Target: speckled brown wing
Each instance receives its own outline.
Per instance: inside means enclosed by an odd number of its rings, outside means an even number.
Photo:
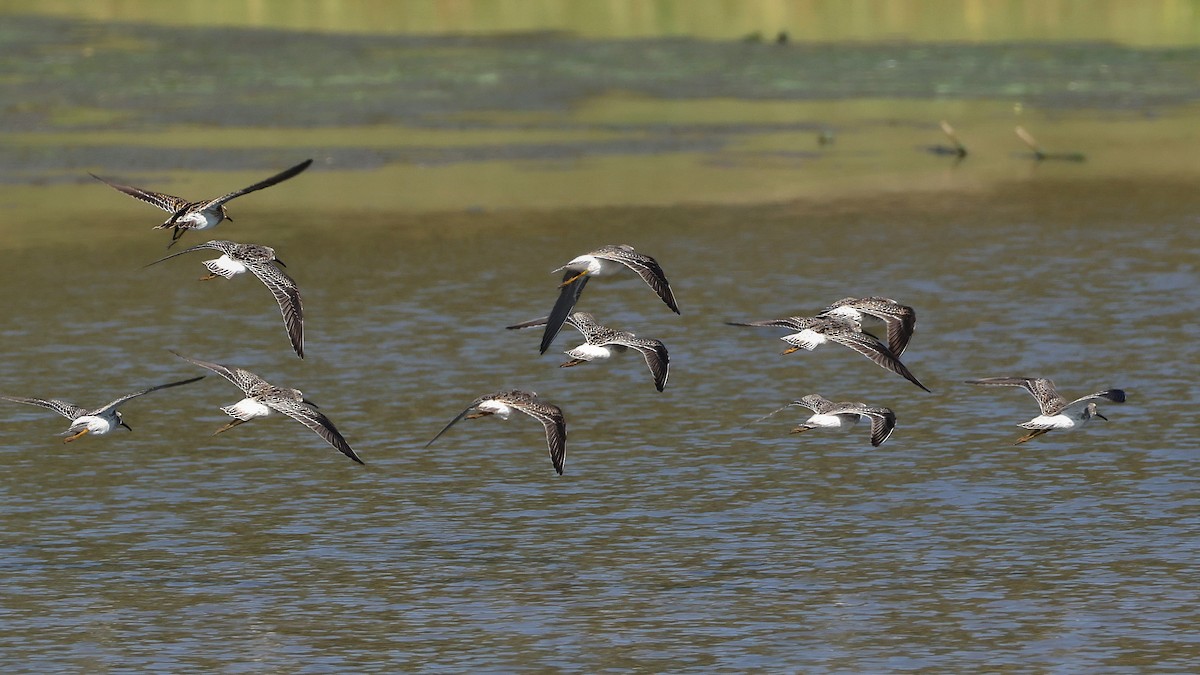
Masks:
[[[135,187],[112,182],[96,175],[88,173],[94,178],[127,195],[173,214],[190,206],[191,202],[179,197],[167,194],[150,191]]]

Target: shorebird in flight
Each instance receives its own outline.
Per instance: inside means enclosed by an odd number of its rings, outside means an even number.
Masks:
[[[264,417],[276,411],[295,419],[316,433],[332,446],[357,463],[364,464],[330,420],[318,410],[316,404],[306,399],[300,390],[272,385],[256,374],[243,369],[187,357],[172,351],[177,356],[193,364],[210,370],[220,375],[242,390],[246,397],[235,404],[221,408],[222,412],[234,419],[213,433],[216,435],[255,418]]]
[[[211,272],[201,280],[215,279],[219,276],[229,279],[248,270],[265,285],[275,298],[283,318],[286,331],[295,352],[300,358],[304,358],[303,343],[303,311],[300,293],[294,280],[273,263],[286,267],[283,261],[278,259],[273,248],[256,244],[240,244],[225,240],[213,240],[166,256],[146,265],[147,267],[177,256],[203,249],[210,249],[222,252],[220,257],[203,263]]]
[[[913,308],[899,303],[892,299],[879,297],[868,297],[862,298],[848,297],[837,301],[815,315],[820,318],[837,318],[849,321],[861,329],[881,324],[886,325],[886,334],[888,347],[897,358],[903,354],[915,330],[916,317]]]
[[[801,433],[816,428],[847,430],[857,425],[863,416],[871,418],[871,444],[875,447],[882,445],[891,435],[896,424],[896,416],[890,408],[871,406],[858,402],[833,402],[818,394],[810,394],[792,402],[755,421],[761,421],[793,406],[803,406],[815,413],[791,431],[794,433]]]
[[[1023,443],[1053,430],[1073,431],[1080,428],[1095,417],[1107,421],[1107,417],[1099,413],[1095,400],[1106,400],[1122,404],[1127,398],[1122,389],[1110,389],[1097,392],[1069,402],[1058,394],[1052,381],[1044,378],[1012,377],[997,377],[964,381],[970,384],[989,386],[1000,386],[1021,387],[1028,391],[1039,404],[1041,414],[1019,426],[1031,431],[1018,439],[1015,444]]]
[[[584,337],[585,343],[565,352],[572,359],[561,364],[560,367],[570,367],[594,360],[610,358],[614,353],[623,352],[631,348],[641,353],[654,379],[655,386],[659,392],[663,391],[669,372],[669,355],[665,346],[660,340],[641,338],[630,332],[613,329],[599,324],[591,313],[584,312],[575,312],[566,318],[565,323],[577,329]],[[545,325],[549,318],[542,318],[506,327],[508,329],[518,329]]]
[[[782,353],[789,354],[800,349],[813,350],[825,343],[832,342],[846,346],[867,357],[883,368],[900,375],[925,391],[930,392],[892,352],[889,348],[871,334],[863,332],[852,322],[838,318],[800,317],[788,317],[783,319],[749,322],[728,322],[728,325],[785,328],[794,332],[779,338],[792,346]]]
[[[0,398],[14,402],[42,407],[53,411],[72,421],[70,426],[64,434],[64,443],[73,441],[89,433],[97,436],[106,434],[118,427],[123,427],[131,431],[131,427],[123,421],[122,413],[116,408],[128,400],[163,389],[179,386],[195,382],[206,376],[201,376],[152,387],[124,395],[100,408],[92,410],[86,409],[64,400],[2,396]]]
[[[483,396],[476,399],[426,444],[426,449],[456,423],[463,419],[474,419],[486,416],[495,415],[506,421],[514,410],[530,416],[542,423],[545,429],[547,444],[551,461],[555,470],[559,475],[563,475],[565,459],[566,425],[562,410],[557,406],[541,401],[536,393],[519,390],[509,390]]]
[[[171,213],[171,217],[154,229],[172,229],[172,240],[168,247],[172,247],[187,230],[202,230],[214,227],[223,220],[232,220],[225,207],[226,203],[240,196],[272,186],[295,176],[307,169],[313,163],[311,158],[288,169],[255,184],[229,193],[217,198],[192,202],[176,196],[112,182],[93,174],[89,174],[98,180],[123,193]]]
[[[548,317],[539,352],[544,354],[572,311],[588,280],[593,277],[610,275],[627,268],[638,274],[658,295],[667,306],[676,314],[680,313],[669,283],[661,267],[654,258],[636,252],[632,246],[623,244],[605,246],[575,258],[553,272],[564,272],[560,288],[560,295]]]

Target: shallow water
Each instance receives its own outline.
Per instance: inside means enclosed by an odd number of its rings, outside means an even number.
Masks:
[[[1062,148],[1088,152],[1085,164],[1030,163],[1012,138],[1012,101],[660,101],[615,94],[532,118],[523,110],[488,110],[445,134],[388,123],[377,151],[366,126],[307,128],[322,141],[306,146],[295,128],[167,128],[109,124],[79,128],[36,107],[7,109],[0,232],[0,393],[101,404],[125,392],[198,373],[166,350],[248,368],[277,383],[300,388],[333,419],[368,465],[354,465],[297,423],[272,416],[212,437],[239,392],[217,376],[124,405],[133,432],[61,444],[65,420],[33,407],[0,404],[0,558],[5,580],[0,616],[1,660],[17,670],[433,671],[438,670],[1095,670],[1191,669],[1199,655],[1194,564],[1200,545],[1197,397],[1200,221],[1190,89],[1176,85],[1174,99],[1133,112],[1072,97],[1064,109],[1028,111]],[[308,359],[292,356],[272,297],[253,279],[201,281],[203,252],[140,269],[165,252],[159,213],[87,178],[86,169],[195,197],[249,183],[312,153],[326,160],[292,181],[234,202],[214,236],[274,245],[305,296]],[[628,242],[662,262],[684,313],[676,317],[632,275],[591,281],[579,305],[605,322],[665,341],[674,367],[662,394],[636,354],[562,370],[558,351],[576,345],[570,328],[539,358],[537,334],[500,328],[547,313],[556,295],[554,268],[599,244]],[[722,322],[805,314],[847,295],[889,295],[917,308],[917,333],[903,359],[932,395],[836,346],[784,356],[773,331],[728,327]],[[1012,446],[1036,408],[1023,391],[973,388],[962,379],[999,375],[1052,376],[1067,397],[1122,386],[1130,401],[1100,406],[1110,421]],[[553,474],[539,425],[527,418],[464,420],[426,450],[423,444],[477,395],[509,387],[533,389],[565,410],[569,427],[566,475]],[[886,445],[872,450],[865,425],[847,434],[788,434],[802,413],[751,421],[809,392],[893,407],[900,423]],[[970,121],[972,156],[957,165],[925,153],[944,105]],[[628,139],[675,137],[678,145],[633,149]],[[837,143],[819,148],[813,138],[836,119]],[[387,154],[416,143],[426,155]]]

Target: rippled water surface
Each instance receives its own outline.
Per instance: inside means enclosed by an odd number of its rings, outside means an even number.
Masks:
[[[864,669],[1185,664],[1196,654],[1193,562],[1197,554],[1195,321],[1198,304],[1196,201],[1146,219],[1120,207],[1129,185],[1031,185],[989,198],[860,205],[639,209],[449,216],[445,227],[421,227],[411,218],[352,219],[334,212],[222,225],[226,233],[273,240],[306,296],[309,359],[291,356],[271,299],[253,280],[199,282],[201,253],[141,271],[164,242],[125,222],[99,223],[119,243],[5,250],[6,308],[3,391],[102,403],[128,390],[194,373],[164,349],[243,366],[305,391],[338,424],[369,465],[354,466],[296,423],[271,417],[210,437],[238,393],[217,377],[125,405],[134,432],[62,445],[55,436],[66,422],[44,411],[6,404],[0,434],[7,470],[2,489],[7,654],[34,667],[272,667],[303,662],[318,670],[405,663],[464,669],[495,667],[816,667]],[[606,241],[635,241],[663,262],[684,314],[675,317],[634,278],[599,279],[588,286],[580,307],[668,343],[674,368],[661,395],[636,356],[563,370],[553,354],[538,358],[535,335],[498,328],[546,312],[555,294],[552,267]],[[842,348],[781,356],[774,336],[721,323],[812,311],[845,294],[887,293],[918,308],[918,331],[904,360],[935,393],[927,394]],[[960,379],[1009,373],[1053,376],[1069,396],[1120,385],[1130,402],[1103,407],[1111,422],[1013,447],[1034,402],[1019,390],[973,390]],[[552,474],[539,425],[528,419],[467,421],[425,450],[422,444],[476,395],[510,386],[534,389],[566,411],[570,431],[566,475]],[[741,426],[790,400],[814,391],[893,407],[900,423],[889,443],[871,450],[865,433],[788,435],[799,414]]]
[[[1087,163],[1031,162],[1013,138],[1010,100],[794,102],[769,88],[715,100],[644,74],[627,81],[636,95],[605,98],[606,45],[557,46],[590,64],[578,91],[530,118],[508,97],[471,117],[421,117],[438,90],[457,115],[488,96],[474,85],[432,84],[417,109],[371,126],[363,106],[304,108],[299,98],[237,90],[236,105],[180,106],[212,126],[158,126],[159,107],[132,123],[111,111],[131,102],[54,65],[57,43],[46,36],[40,57],[0,87],[47,67],[58,78],[1,112],[0,394],[62,398],[93,407],[133,390],[202,373],[166,350],[247,368],[316,401],[368,464],[353,464],[299,424],[276,415],[212,436],[241,392],[217,376],[124,404],[133,431],[60,443],[67,421],[46,410],[0,401],[0,658],[10,670],[295,672],[572,670],[733,671],[1193,670],[1200,656],[1195,561],[1200,553],[1199,351],[1200,193],[1196,193],[1195,68],[1180,53],[1121,51],[1130,93],[1101,106],[1077,92],[1057,94],[1058,73],[1092,59],[1048,46],[1034,97],[1048,109],[1021,113],[1061,148],[1087,151]],[[197,198],[247,184],[310,155],[319,161],[295,180],[236,201],[213,236],[273,245],[304,293],[307,359],[292,355],[273,298],[255,279],[198,281],[206,251],[141,268],[166,252],[160,214],[86,177],[87,170]],[[665,341],[673,366],[660,394],[638,355],[558,369],[577,336],[567,328],[546,356],[537,355],[538,332],[503,331],[503,326],[546,314],[557,294],[554,268],[599,245],[626,242],[657,258],[670,278],[683,315],[675,316],[632,274],[592,280],[578,305],[606,323]],[[784,356],[777,332],[723,323],[811,313],[844,296],[879,294],[916,307],[917,331],[903,361],[934,393],[926,393],[838,345]],[[1109,421],[1013,446],[1036,405],[1022,390],[971,388],[962,379],[1003,375],[1053,377],[1067,398],[1121,386],[1129,402],[1100,406]],[[428,449],[423,445],[477,395],[514,387],[534,390],[564,409],[569,429],[565,476],[554,475],[539,424],[523,416],[462,421]],[[795,409],[752,423],[787,402],[809,393],[893,407],[899,426],[885,446],[870,448],[867,431],[788,433],[806,414]],[[68,24],[64,63],[99,34],[99,59],[150,59],[171,31]],[[926,152],[947,109],[965,119],[973,154],[958,165]],[[368,68],[380,67],[379,38],[339,38]],[[630,46],[672,61],[706,46],[670,41]],[[1002,93],[1005,79],[976,81],[950,64],[981,56],[967,46],[936,66]],[[522,59],[508,40],[458,45],[467,52],[494,48],[511,68]],[[453,40],[387,47],[446,56]],[[876,47],[841,45],[838,53],[877,62]],[[834,145],[816,146],[816,129],[835,128]],[[852,96],[879,94],[865,78]],[[69,101],[65,123],[51,100]]]

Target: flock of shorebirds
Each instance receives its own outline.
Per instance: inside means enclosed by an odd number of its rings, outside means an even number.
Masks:
[[[571,358],[560,366],[574,366],[633,349],[642,355],[658,392],[664,390],[669,376],[670,356],[662,341],[601,325],[590,312],[573,311],[589,279],[631,270],[639,276],[675,314],[680,312],[668,280],[659,262],[627,245],[607,245],[575,258],[553,272],[563,272],[558,297],[548,316],[508,326],[509,330],[543,327],[539,350],[544,354],[565,324],[580,332],[584,343],[565,352]],[[748,322],[727,322],[734,326],[784,328],[785,354],[833,343],[847,347],[929,392],[900,360],[913,335],[917,316],[913,308],[883,297],[850,297],[839,300],[814,315]],[[297,389],[275,386],[250,371],[171,352],[181,359],[221,375],[241,390],[245,398],[220,410],[233,419],[213,433],[218,434],[253,419],[278,412],[299,421],[355,462],[364,463],[331,421]],[[271,247],[215,239],[157,259],[146,266],[206,248],[222,254],[203,263],[210,273],[200,279],[227,278],[249,271],[269,289],[279,305],[291,347],[303,359],[303,311],[299,289]],[[1049,378],[998,377],[965,381],[974,385],[1023,387],[1037,400],[1041,414],[1019,425],[1029,431],[1015,442],[1020,444],[1053,430],[1076,430],[1095,418],[1107,420],[1098,410],[1096,401],[1125,402],[1125,391],[1111,388],[1070,401],[1060,396]],[[207,230],[230,218],[225,206],[231,200],[293,178],[311,166],[311,158],[258,183],[211,200],[194,201],[96,178],[115,189],[172,215],[155,228],[172,230],[170,249],[188,230]],[[510,390],[479,396],[429,441],[427,448],[460,420],[494,415],[506,420],[516,410],[543,423],[550,458],[556,473],[564,473],[567,429],[563,411],[530,391]],[[758,422],[796,405],[809,409],[813,414],[791,431],[795,434],[813,429],[851,429],[865,417],[871,420],[871,444],[877,448],[891,436],[897,421],[892,409],[855,402],[833,402],[813,392],[761,418]],[[71,442],[87,434],[104,435],[119,427],[130,428],[117,408],[129,400],[164,389],[204,380],[204,375],[150,387],[120,397],[100,408],[88,409],[60,399],[1,396],[5,400],[46,408],[72,421],[62,442]],[[886,342],[864,329],[875,325],[884,326]]]

